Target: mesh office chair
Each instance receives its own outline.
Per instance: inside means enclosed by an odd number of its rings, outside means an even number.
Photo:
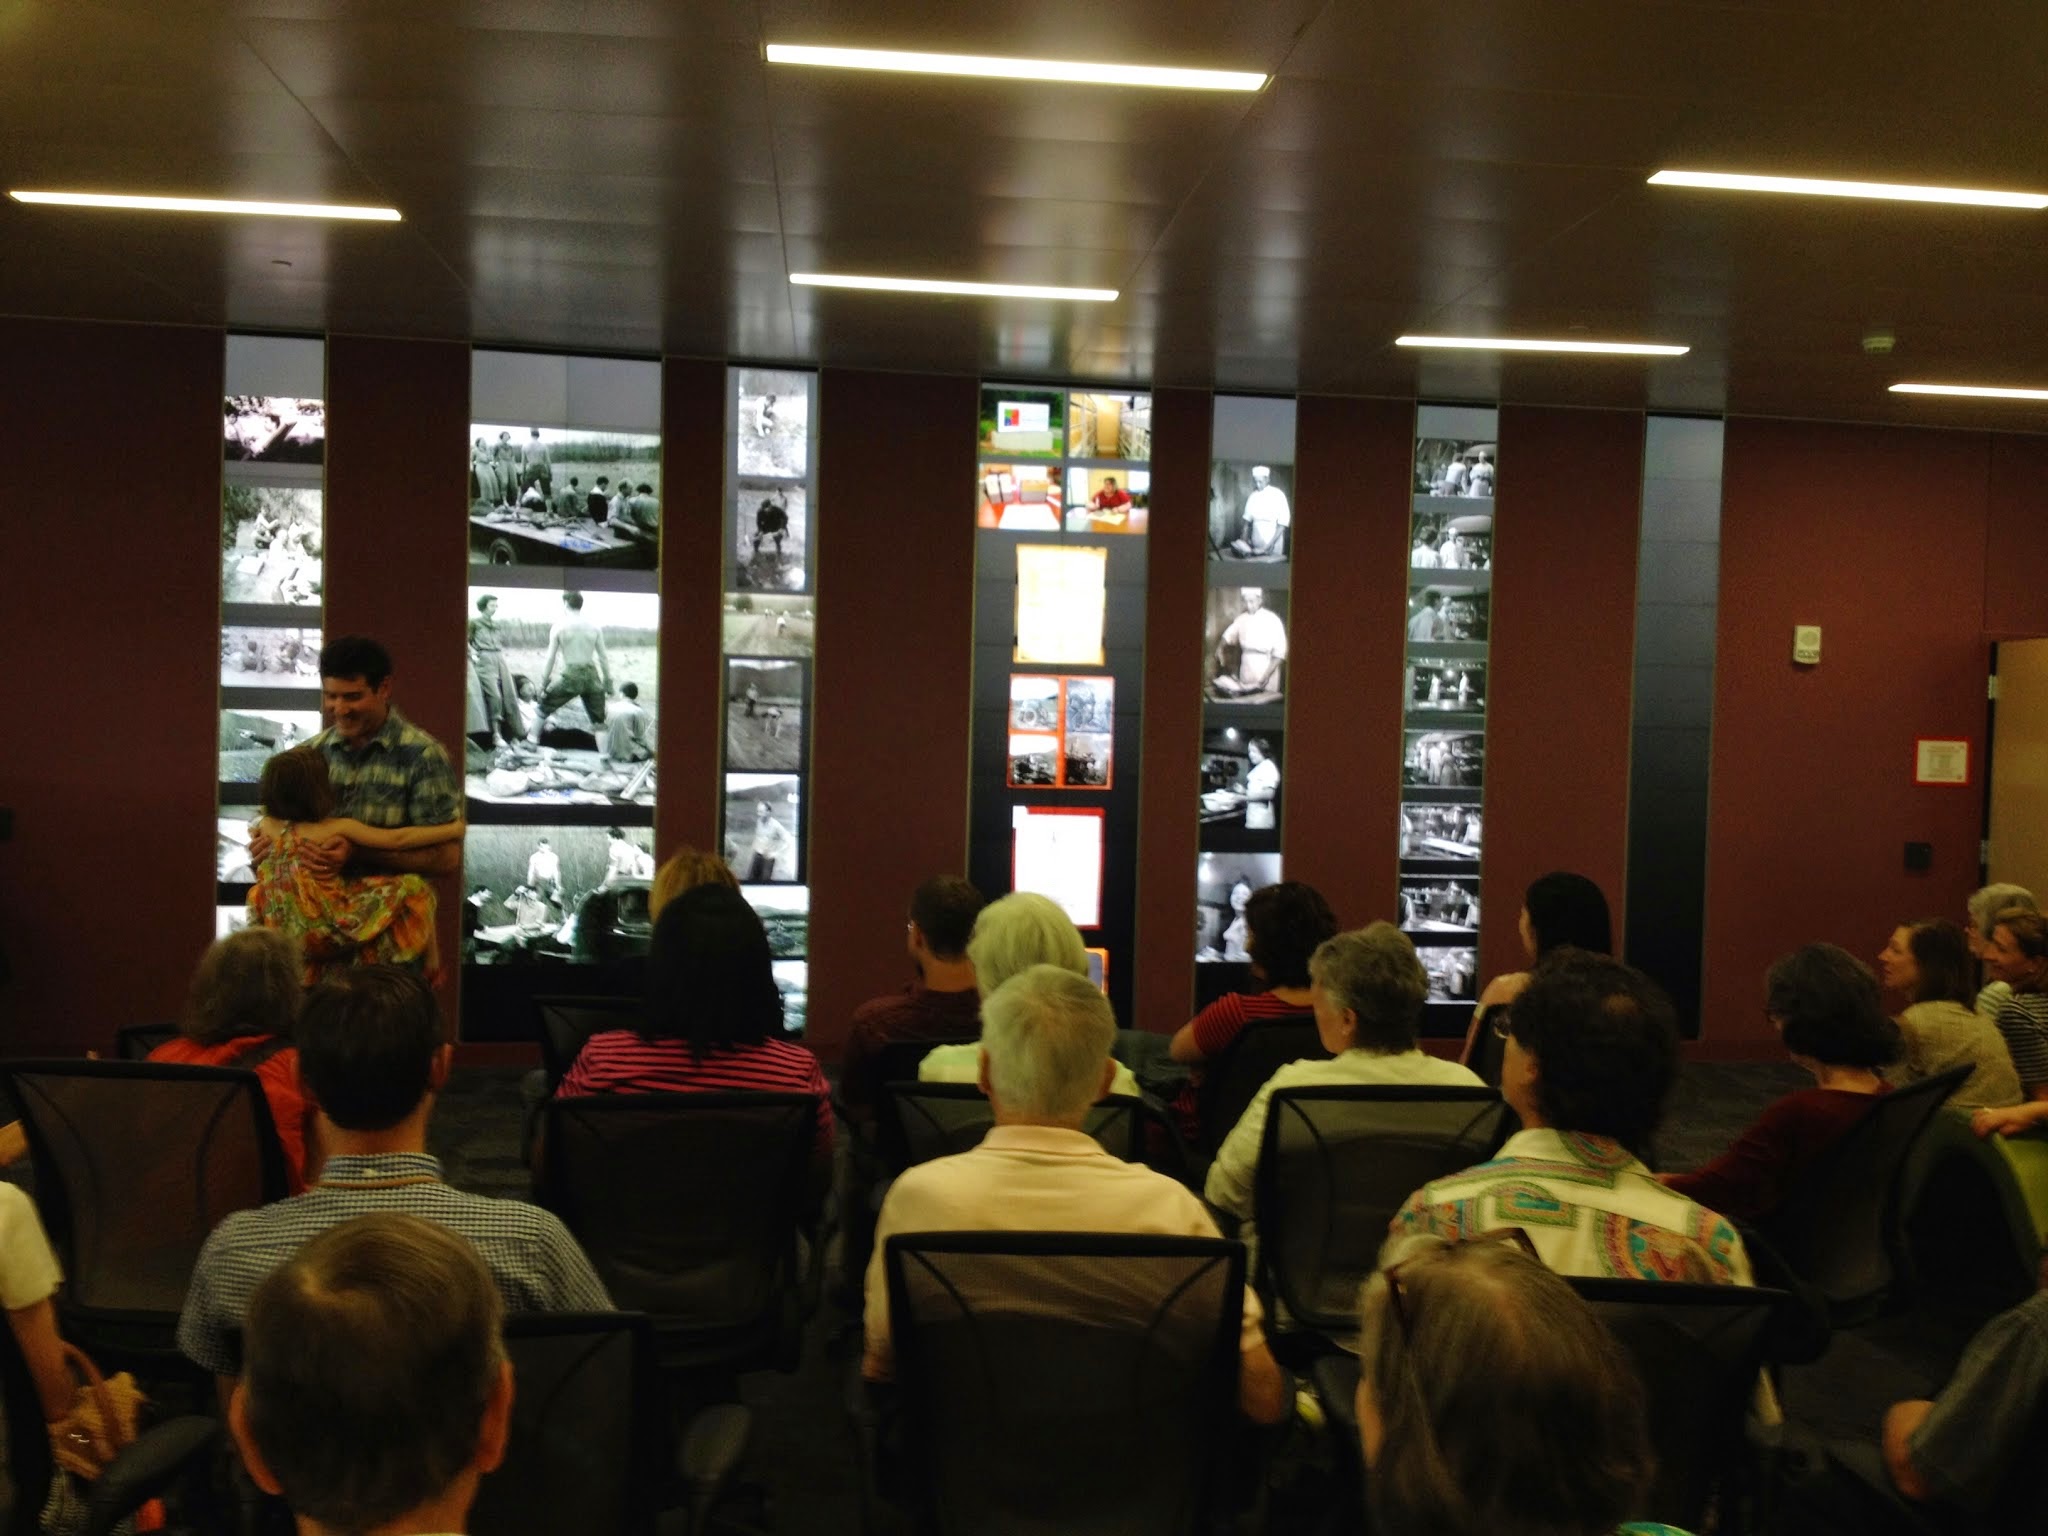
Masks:
[[[1289,1020],[1258,1022],[1248,1025],[1224,1051],[1204,1065],[1196,1099],[1201,1153],[1212,1158],[1258,1092],[1279,1067],[1300,1059],[1330,1059],[1312,1020]]]
[[[885,1084],[877,1124],[878,1146],[886,1174],[892,1178],[910,1166],[977,1147],[994,1124],[993,1107],[976,1084],[891,1082]],[[1112,1155],[1127,1161],[1144,1160],[1144,1102],[1135,1096],[1110,1095],[1092,1106],[1082,1128]]]
[[[1253,1193],[1259,1236],[1259,1291],[1279,1298],[1291,1320],[1322,1333],[1356,1329],[1359,1286],[1376,1265],[1392,1217],[1416,1189],[1493,1157],[1516,1123],[1512,1112],[1492,1088],[1422,1086],[1329,1086],[1280,1089],[1271,1095]]]
[[[569,1071],[584,1043],[595,1034],[630,1027],[640,1018],[642,1006],[637,998],[602,996],[555,996],[536,997],[537,1033],[546,1079],[547,1092],[551,1095]]]
[[[909,1470],[927,1532],[966,1536],[1179,1536],[1202,1529],[1216,1505],[1235,1421],[1244,1260],[1242,1245],[1219,1239],[1087,1234],[984,1232],[894,1235],[885,1251],[896,1367],[914,1466]]]
[[[103,1364],[124,1363],[145,1374],[187,1369],[176,1351],[175,1330],[193,1267],[207,1237],[226,1215],[284,1197],[287,1183],[283,1155],[258,1076],[244,1069],[137,1062],[64,1060],[0,1063],[0,1082],[21,1111],[43,1217],[67,1278],[59,1303],[65,1334]]]

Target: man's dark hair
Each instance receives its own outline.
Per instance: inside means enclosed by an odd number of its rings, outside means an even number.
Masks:
[[[1510,1030],[1518,1045],[1537,1059],[1536,1099],[1543,1121],[1556,1130],[1613,1138],[1639,1158],[1646,1157],[1677,1071],[1677,1029],[1673,1008],[1660,987],[1640,972],[1612,958],[1567,947],[1553,951],[1535,969],[1530,985],[1511,1005]]]
[[[650,482],[642,482],[636,487],[637,493],[651,495],[653,494],[653,488]]]
[[[495,595],[487,593],[478,597],[475,602],[475,608],[482,613],[490,604],[497,602]]]
[[[381,643],[363,636],[345,635],[332,640],[321,649],[319,660],[320,676],[342,679],[361,679],[372,689],[380,687],[392,673],[391,657]]]
[[[1253,891],[1245,908],[1248,937],[1247,950],[1271,987],[1309,987],[1309,960],[1319,946],[1338,932],[1337,920],[1325,898],[1311,886],[1300,882],[1285,881]]]
[[[636,701],[639,696],[639,690],[636,683],[626,681],[621,688],[621,693],[624,698]]]
[[[1542,875],[1527,888],[1524,904],[1540,957],[1557,948],[1568,946],[1599,954],[1611,954],[1613,950],[1610,912],[1604,895],[1596,883],[1584,875],[1559,871]]]
[[[939,959],[953,961],[963,958],[976,920],[986,901],[973,883],[957,876],[940,876],[927,880],[915,890],[910,905],[910,919],[920,930],[929,949]]]
[[[737,890],[722,884],[705,884],[684,891],[663,907],[654,929],[648,960],[646,1004],[639,1032],[645,1040],[688,1040],[695,1060],[718,1048],[756,1044],[782,1031],[784,1010],[773,976],[769,941],[759,916]]]
[[[618,826],[608,826],[606,829],[606,835],[611,838],[616,839],[623,840],[626,835],[623,828]]]
[[[1845,950],[1830,944],[1809,944],[1777,960],[1767,974],[1766,1012],[1779,1023],[1787,1052],[1830,1066],[1874,1068],[1894,1062],[1901,1053],[1900,1027],[1882,1011],[1878,981],[1869,967]]]
[[[563,593],[562,600],[565,606],[574,611],[580,611],[584,605],[584,597],[580,592],[571,590]]]
[[[475,1459],[485,1412],[503,1374],[502,1303],[491,1275],[470,1241],[412,1215],[381,1211],[345,1221],[316,1235],[262,1281],[250,1298],[243,1329],[243,1411],[249,1437],[295,1513],[334,1531],[357,1532],[381,1528],[443,1494]]]
[[[1944,919],[1924,919],[1909,925],[1908,943],[1919,977],[1913,1002],[1948,1001],[1971,1007],[1975,998],[1974,965],[1963,928]]]
[[[411,1115],[429,1091],[433,1059],[445,1036],[433,993],[416,973],[393,966],[359,966],[338,970],[307,993],[296,1029],[302,1079],[315,1102],[336,1126],[351,1131],[385,1131]]]

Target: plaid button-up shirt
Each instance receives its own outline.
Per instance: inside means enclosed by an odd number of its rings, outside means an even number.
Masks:
[[[461,818],[463,792],[442,744],[391,709],[382,728],[360,750],[350,750],[332,729],[322,731],[308,743],[322,750],[337,797],[337,813],[379,828],[443,825]]]

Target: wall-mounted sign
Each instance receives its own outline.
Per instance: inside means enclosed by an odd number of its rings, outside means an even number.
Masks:
[[[1965,739],[1916,738],[1916,785],[1966,786],[1970,783],[1969,764],[1969,742]]]

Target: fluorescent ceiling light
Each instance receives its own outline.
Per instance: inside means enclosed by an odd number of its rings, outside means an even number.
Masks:
[[[214,214],[227,214],[389,222],[399,222],[402,216],[396,208],[235,199],[192,198],[98,193],[12,190],[8,196],[22,204]]]
[[[1689,346],[1605,341],[1405,335],[1396,339],[1396,346],[1431,349],[1454,349],[1488,351],[1647,356],[1682,356],[1689,352]]]
[[[858,289],[891,292],[1006,298],[1034,298],[1110,303],[1119,297],[1118,290],[1022,284],[988,283],[820,273],[792,273],[789,279],[794,285]]]
[[[765,52],[770,63],[1000,79],[1029,83],[1066,83],[1244,92],[1261,90],[1269,77],[1260,73],[1093,62],[769,44]]]
[[[1916,383],[1897,383],[1889,387],[1891,393],[2039,401],[2048,401],[2048,389]]]
[[[1853,181],[1663,169],[1649,178],[1649,184],[1713,189],[1997,207],[2037,210],[2048,208],[2048,194]]]

